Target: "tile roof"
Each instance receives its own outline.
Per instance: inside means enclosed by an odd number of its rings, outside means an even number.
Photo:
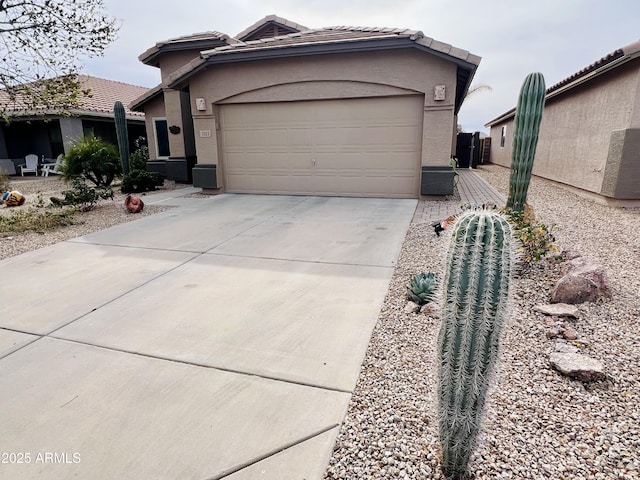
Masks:
[[[113,116],[113,106],[116,101],[121,101],[125,107],[126,116],[131,117],[144,118],[144,114],[130,110],[128,106],[131,102],[142,95],[149,90],[147,87],[138,86],[116,81],[85,75],[78,75],[79,81],[83,89],[89,90],[88,96],[80,96],[79,103],[79,108],[70,113],[77,115],[84,115]],[[23,112],[17,109],[14,116],[37,113],[40,114],[53,114],[53,112]],[[0,90],[0,103],[7,102],[6,94]],[[10,108],[6,113],[12,117]]]
[[[154,62],[162,51],[171,51],[182,50],[191,48],[196,49],[206,49],[221,43],[232,43],[238,41],[223,33],[216,31],[207,31],[173,38],[158,42],[141,54],[139,55],[138,59],[145,64],[154,64]]]
[[[244,40],[244,38],[250,36],[261,28],[270,23],[275,23],[289,28],[293,30],[300,31],[304,31],[309,29],[304,26],[291,21],[282,17],[274,15],[269,15],[255,23],[236,35],[235,38],[239,40]]]
[[[82,97],[80,101],[80,109],[87,112],[96,112],[112,114],[114,103],[119,100],[123,103],[127,115],[135,116],[143,118],[145,116],[139,112],[134,112],[129,109],[129,104],[134,100],[149,90],[147,87],[138,86],[116,81],[109,80],[80,74],[79,79],[84,88],[90,89],[90,93],[88,97]]]
[[[479,64],[480,58],[466,51],[438,41],[426,36],[421,32],[416,30],[381,27],[336,26],[317,29],[312,29],[280,36],[230,44],[201,52],[202,58],[208,58],[219,55],[244,51],[252,51],[310,45],[332,44],[365,41],[375,39],[391,39],[406,38],[420,45],[455,58],[466,61],[475,65]]]

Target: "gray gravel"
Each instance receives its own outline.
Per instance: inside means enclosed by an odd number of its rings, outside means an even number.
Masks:
[[[553,226],[560,249],[572,249],[603,263],[612,284],[613,298],[579,306],[580,319],[573,322],[584,352],[604,363],[608,379],[587,385],[561,376],[549,367],[548,358],[555,342],[546,339],[543,315],[532,311],[534,304],[548,303],[550,291],[560,275],[558,266],[544,262],[513,282],[510,322],[503,334],[500,367],[491,396],[481,443],[469,466],[476,479],[639,479],[640,461],[640,309],[640,209],[615,209],[593,203],[545,180],[533,178],[528,199],[540,221]],[[434,412],[435,340],[439,327],[437,312],[433,315],[404,313],[406,286],[411,276],[422,271],[442,272],[447,235],[437,238],[428,224],[414,224],[409,228],[391,284],[364,360],[359,380],[324,478],[333,479],[399,478],[404,479],[441,479]],[[509,170],[496,166],[483,166],[478,172],[504,195],[507,191]]]

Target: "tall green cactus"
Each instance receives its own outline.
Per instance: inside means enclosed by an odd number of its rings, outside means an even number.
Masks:
[[[459,479],[464,477],[471,454],[475,448],[491,374],[497,359],[500,333],[505,317],[511,266],[511,229],[506,219],[496,211],[480,210],[464,212],[455,223],[448,252],[443,289],[442,325],[438,336],[438,405],[440,441],[442,449],[442,470],[447,478]]]
[[[538,139],[539,129],[544,106],[545,94],[545,81],[542,73],[531,73],[526,78],[521,88],[515,114],[511,170],[507,207],[518,212],[523,212],[527,196]]]
[[[129,175],[129,147],[128,134],[124,106],[120,101],[116,101],[114,105],[114,114],[117,138],[123,173],[125,175]]]

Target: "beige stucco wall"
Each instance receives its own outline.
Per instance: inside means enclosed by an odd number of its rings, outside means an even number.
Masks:
[[[637,109],[638,67],[630,63],[593,79],[587,83],[578,86],[557,97],[548,98],[544,110],[533,169],[533,174],[595,193],[601,193],[609,154],[612,132],[625,129],[640,119]],[[491,127],[491,162],[510,167],[513,132],[513,118]],[[501,128],[507,124],[507,134],[504,148],[500,147]]]
[[[159,65],[161,72],[162,81],[164,82],[168,76],[192,60],[199,57],[200,55],[199,51],[195,50],[189,50],[185,51],[180,51],[164,53],[159,60]]]
[[[154,133],[153,118],[166,118],[164,103],[162,94],[154,99],[145,104],[144,108],[145,114],[145,124],[148,137],[148,144],[150,159],[157,159],[157,151]]]
[[[448,165],[454,131],[454,107],[456,80],[456,66],[450,62],[438,57],[412,49],[391,51],[309,56],[304,58],[288,58],[219,65],[210,67],[190,81],[190,91],[193,110],[198,158],[198,163],[218,164],[218,146],[214,138],[216,129],[216,105],[227,103],[238,103],[260,101],[291,101],[336,98],[352,98],[423,93],[425,106],[422,157],[422,165]],[[434,85],[446,85],[446,100],[434,101]],[[195,108],[195,99],[200,97],[206,100],[207,110],[199,113]],[[201,137],[199,131],[212,132],[212,137]]]

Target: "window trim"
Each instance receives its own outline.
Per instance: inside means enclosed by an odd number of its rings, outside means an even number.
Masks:
[[[166,117],[152,117],[152,121],[154,136],[154,140],[156,156],[157,159],[166,159],[170,158],[170,148],[168,132],[168,122]],[[167,127],[167,146],[169,151],[169,155],[164,156],[160,155],[160,151],[158,137],[157,122],[164,121]]]

